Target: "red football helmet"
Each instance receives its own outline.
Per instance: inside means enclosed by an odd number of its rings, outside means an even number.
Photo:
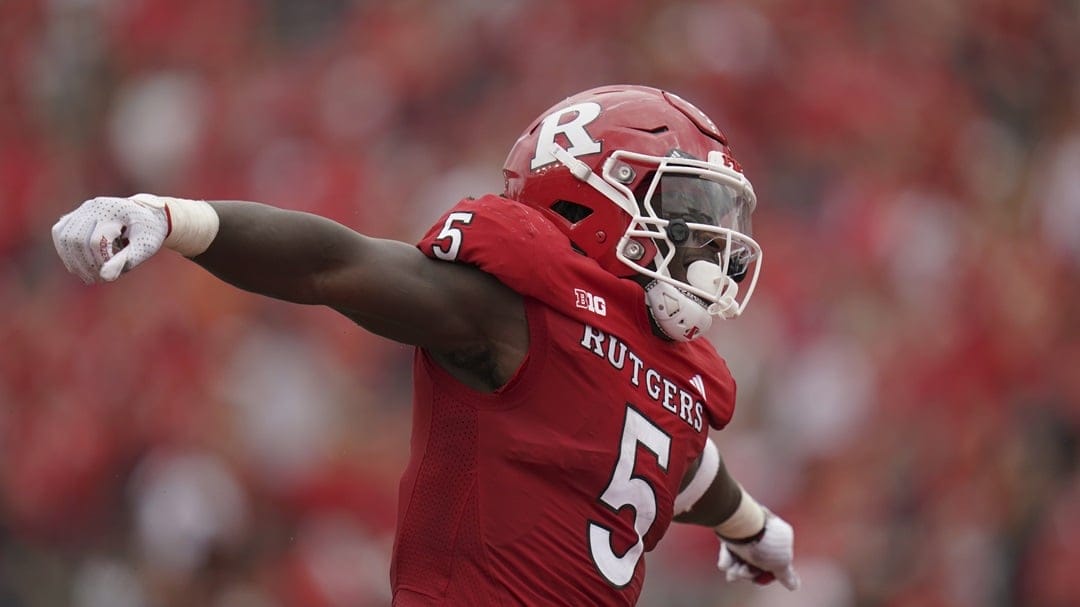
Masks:
[[[750,216],[757,201],[752,186],[728,148],[726,137],[704,113],[675,94],[649,87],[626,85],[598,87],[572,96],[543,113],[516,142],[504,164],[505,196],[539,210],[565,233],[576,248],[618,277],[651,276],[649,305],[663,330],[675,339],[691,339],[705,330],[713,315],[730,318],[741,314],[754,288],[760,269],[761,249],[751,236]],[[711,246],[717,253],[717,263],[691,264],[686,282],[673,279],[668,268],[678,246]],[[708,318],[685,318],[674,324],[662,322],[667,316],[686,314],[685,297],[705,308]],[[747,277],[751,279],[741,296],[737,284]],[[652,285],[662,286],[653,294]]]

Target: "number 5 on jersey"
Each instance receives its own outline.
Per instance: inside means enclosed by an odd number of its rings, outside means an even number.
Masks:
[[[441,244],[433,244],[432,249],[435,256],[441,260],[450,261],[456,261],[461,247],[463,234],[460,228],[454,224],[469,225],[474,217],[472,212],[454,212],[449,214],[442,229],[435,239],[445,242],[445,247]]]
[[[634,475],[638,443],[653,453],[662,471],[667,471],[671,442],[671,438],[634,408],[628,405],[619,450],[619,457],[610,482],[599,500],[616,513],[625,506],[631,507],[635,512],[634,526],[637,538],[636,543],[622,555],[616,554],[612,545],[612,534],[609,528],[591,521],[588,528],[590,552],[598,570],[615,587],[622,587],[629,583],[644,550],[643,538],[654,523],[657,512],[657,501],[654,489],[645,479]]]

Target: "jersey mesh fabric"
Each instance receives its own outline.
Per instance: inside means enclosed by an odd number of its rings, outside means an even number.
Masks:
[[[457,544],[460,532],[475,528],[475,521],[466,520],[475,516],[476,485],[477,411],[465,403],[442,395],[432,396],[428,420],[437,420],[438,428],[434,431],[427,427],[414,430],[414,441],[418,440],[417,431],[422,432],[426,443],[423,447],[423,454],[453,454],[453,457],[422,457],[411,494],[401,502],[408,505],[401,518],[395,571],[425,571],[429,581],[434,577],[442,580],[438,592],[445,591],[451,575],[450,566],[459,551]],[[430,543],[426,539],[433,529],[442,529],[449,542]],[[424,548],[413,548],[413,541],[422,544]],[[448,495],[447,488],[454,492]]]

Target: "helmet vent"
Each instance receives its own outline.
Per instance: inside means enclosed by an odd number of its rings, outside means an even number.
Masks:
[[[592,214],[592,209],[576,203],[564,200],[557,200],[550,208],[556,213],[563,217],[572,224],[576,224]]]
[[[669,127],[662,125],[651,128],[630,127],[631,129],[636,131],[643,132],[651,134],[659,134],[664,133],[669,131]]]

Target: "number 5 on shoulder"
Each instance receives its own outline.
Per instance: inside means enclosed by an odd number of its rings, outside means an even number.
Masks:
[[[435,239],[442,241],[449,240],[445,247],[440,244],[434,244],[432,248],[434,255],[441,260],[450,261],[456,261],[461,247],[463,235],[461,229],[453,224],[469,225],[472,221],[474,213],[468,212],[454,212],[449,214],[443,227]]]

